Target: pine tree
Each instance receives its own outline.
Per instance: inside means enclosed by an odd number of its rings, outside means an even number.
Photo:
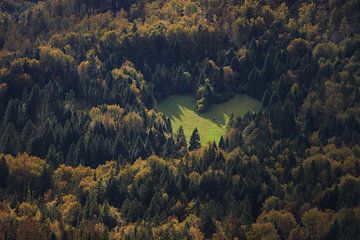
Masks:
[[[2,188],[6,187],[6,184],[9,173],[9,169],[6,161],[4,157],[1,157],[0,160],[0,187]]]
[[[132,155],[132,159],[134,160],[139,157],[143,158],[144,159],[146,157],[146,153],[144,143],[140,135],[139,135],[136,140],[133,148]]]
[[[196,150],[194,149],[199,149],[201,147],[200,138],[198,131],[198,130],[199,129],[195,128],[192,133],[190,140],[189,147],[189,151]]]
[[[6,111],[4,117],[4,123],[8,124],[9,123],[14,123],[16,122],[17,112],[17,101],[13,99],[10,99],[7,105]]]
[[[164,144],[163,155],[166,156],[170,157],[174,151],[174,143],[172,138],[168,138],[166,141],[165,146]]]
[[[59,164],[58,161],[57,157],[56,150],[55,146],[53,145],[54,144],[50,145],[46,158],[49,163],[50,164],[52,168],[57,168]]]
[[[52,182],[51,174],[48,168],[48,167],[45,166],[40,176],[40,185],[38,189],[39,192],[42,196],[51,186],[51,180]]]
[[[268,106],[269,105],[271,96],[270,95],[269,90],[266,90],[263,95],[262,100],[262,104],[264,108]]]
[[[84,142],[84,138],[82,138],[84,137],[80,138],[77,144],[75,152],[75,159],[77,162],[81,162],[81,160],[85,158],[86,151]]]
[[[35,119],[37,115],[37,111],[36,111],[38,107],[40,100],[40,95],[39,97],[40,89],[38,85],[36,85],[32,88],[28,101],[28,111],[30,118],[34,120]]]
[[[204,210],[206,211],[202,212],[200,216],[201,222],[200,226],[202,231],[206,234],[206,236],[210,238],[212,234],[216,231],[216,226],[214,222],[214,221],[211,216],[208,212],[208,210]]]
[[[182,155],[186,153],[187,149],[187,144],[186,139],[183,128],[184,127],[180,126],[175,136],[175,142],[176,150]]]
[[[156,142],[154,134],[152,130],[149,130],[149,131],[146,138],[145,143],[145,148],[148,155],[150,155],[154,153],[158,153],[157,152]]]
[[[230,128],[234,128],[235,126],[235,117],[234,113],[231,113],[229,120],[227,124],[227,127]]]
[[[16,131],[13,123],[9,123],[7,126],[5,131],[0,140],[0,151],[6,153],[13,154],[17,153],[15,152],[16,144]]]
[[[219,146],[220,149],[224,150],[226,146],[225,147],[225,142],[223,136],[221,136],[219,142],[218,146]]]

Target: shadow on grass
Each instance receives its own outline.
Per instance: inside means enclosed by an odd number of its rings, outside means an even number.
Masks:
[[[260,109],[261,103],[255,99],[245,95],[236,95],[231,99],[224,103],[212,105],[208,112],[200,113],[196,110],[196,99],[189,95],[174,95],[158,104],[157,109],[165,114],[171,121],[174,133],[181,126],[183,126],[186,138],[189,141],[192,132],[194,128],[198,128],[201,138],[202,145],[210,141],[219,141],[220,137],[226,133],[226,124],[232,112],[236,116],[242,116],[250,109]]]
[[[185,117],[184,113],[189,111],[194,113],[198,118],[202,118],[207,120],[215,124],[219,127],[223,127],[226,123],[226,117],[224,116],[230,117],[226,113],[222,112],[215,112],[210,110],[203,113],[199,113],[196,109],[196,102],[194,98],[190,96],[174,96],[164,101],[168,101],[166,105],[162,105],[158,110],[162,111],[164,113],[169,117],[171,121],[175,121],[177,119],[183,121]]]

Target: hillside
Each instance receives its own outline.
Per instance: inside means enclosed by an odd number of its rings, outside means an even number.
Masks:
[[[283,239],[295,240],[360,239],[360,0],[285,0],[57,0],[0,0],[0,239],[246,239],[250,240]],[[245,114],[248,107],[239,97],[247,95],[257,108]],[[224,124],[231,111],[236,115]]]

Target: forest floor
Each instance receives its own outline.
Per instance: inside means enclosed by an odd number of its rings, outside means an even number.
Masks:
[[[193,129],[197,127],[200,135],[202,145],[207,144],[210,140],[210,142],[214,141],[218,144],[220,137],[226,133],[226,125],[232,112],[236,116],[242,116],[249,110],[258,111],[261,107],[261,102],[244,94],[240,95],[234,95],[234,97],[224,103],[212,105],[209,111],[202,113],[196,112],[196,99],[190,95],[173,95],[158,104],[157,109],[165,114],[170,118],[174,132],[176,132],[182,124],[187,141],[189,142]]]

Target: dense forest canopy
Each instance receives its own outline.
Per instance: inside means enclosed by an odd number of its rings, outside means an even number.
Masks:
[[[360,239],[360,0],[285,0],[148,0],[1,0],[0,5],[0,239],[260,239]],[[227,132],[219,141],[201,145],[201,136],[196,128],[187,142],[182,127],[174,132],[169,118],[155,109],[156,104],[174,94],[191,94],[195,99],[197,112],[206,112],[214,105],[229,100],[235,94],[246,94],[263,102],[260,112],[249,112],[243,116],[232,116],[227,125]]]

